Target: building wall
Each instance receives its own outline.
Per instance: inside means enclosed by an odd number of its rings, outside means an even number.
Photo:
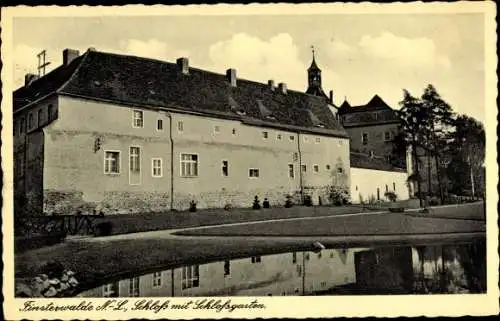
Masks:
[[[392,191],[396,193],[398,200],[405,200],[409,198],[409,192],[407,184],[408,173],[404,172],[383,171],[379,170],[368,169],[351,167],[351,202],[356,203],[367,202],[372,196],[376,201],[379,197],[380,200],[388,200],[384,195],[386,191]],[[377,199],[377,188],[379,192],[379,196]]]
[[[132,128],[132,109],[128,108],[96,103],[89,101],[59,97],[59,119],[45,128],[44,205],[44,212],[66,213],[70,214],[76,211],[89,212],[94,209],[108,213],[121,213],[135,211],[169,210],[170,181],[166,171],[169,166],[170,144],[167,117],[157,112],[145,110],[143,114],[144,128]],[[141,170],[140,181],[134,182],[129,170],[129,150],[130,146],[139,146],[141,150]],[[106,151],[120,151],[120,174],[104,174],[104,159]],[[152,166],[151,161],[153,157],[163,158],[163,176],[158,178],[151,175]],[[156,131],[156,119],[163,119],[164,131]]]
[[[43,173],[44,163],[44,153],[45,137],[43,128],[52,121],[57,118],[57,100],[53,97],[42,100],[15,113],[13,121],[14,123],[13,129],[14,185],[14,194],[21,208],[16,208],[16,213],[23,212],[23,215],[41,215],[43,211],[43,185],[44,177]],[[50,107],[50,116],[49,113],[49,105]]]
[[[198,208],[223,207],[227,204],[237,207],[250,207],[255,196],[262,200],[267,197],[272,205],[284,205],[286,195],[300,195],[300,154],[307,169],[302,178],[305,193],[313,195],[317,203],[320,194],[324,203],[328,201],[327,189],[338,173],[337,169],[342,168],[341,178],[335,181],[347,189],[349,182],[349,145],[347,140],[324,136],[304,135],[286,131],[246,125],[236,121],[174,113],[168,113],[143,109],[144,128],[132,128],[133,108],[65,97],[59,97],[58,119],[44,128],[44,211],[58,213],[90,212],[95,209],[107,213],[143,212],[169,210],[171,200],[174,208],[181,210],[188,208],[190,201],[195,200]],[[182,177],[181,172],[181,153],[197,154],[198,160],[198,175],[194,177]],[[104,151],[120,151],[120,174],[104,174]],[[129,149],[133,145],[141,148],[141,168],[140,175],[131,174],[129,170]],[[162,158],[163,177],[152,177],[152,158]],[[259,178],[248,177],[251,167],[259,170]],[[228,175],[224,176],[222,170],[222,160],[228,161]],[[173,164],[171,160],[170,116],[172,122]],[[157,131],[157,119],[163,120],[163,130]],[[290,177],[289,164],[293,165],[294,175]],[[318,164],[318,173],[313,171],[313,164]],[[174,194],[171,199],[172,183]],[[299,154],[299,138],[301,150]]]
[[[391,141],[385,141],[384,132],[391,132],[391,140],[398,133],[398,124],[380,124],[382,125],[377,125],[353,127],[347,127],[345,128],[350,138],[351,150],[369,154],[371,150],[376,155],[384,156],[393,154],[393,146]],[[363,144],[362,139],[362,133],[368,133],[368,140],[367,144]]]

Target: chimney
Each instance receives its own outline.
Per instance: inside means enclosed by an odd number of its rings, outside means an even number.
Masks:
[[[89,46],[88,51],[93,52],[97,51],[96,50],[96,48],[94,47],[90,47]]]
[[[63,50],[63,65],[66,66],[70,64],[73,60],[79,56],[79,52],[78,50],[70,49],[67,49]]]
[[[329,93],[329,99],[331,104],[333,104],[333,90],[330,90]]]
[[[279,83],[278,86],[279,90],[283,93],[286,94],[287,90],[287,86],[286,83]]]
[[[38,76],[34,74],[29,73],[25,75],[25,84],[24,82],[25,87],[29,86],[32,82],[39,78]]]
[[[236,87],[236,79],[237,81],[236,74],[236,70],[234,69],[227,69],[226,73],[226,77],[227,79],[230,83],[232,87]]]
[[[268,87],[272,90],[274,91],[275,85],[275,84],[274,80],[268,80]]]
[[[188,58],[184,57],[183,57],[176,59],[176,62],[179,68],[183,75],[184,74],[189,74],[189,62]]]

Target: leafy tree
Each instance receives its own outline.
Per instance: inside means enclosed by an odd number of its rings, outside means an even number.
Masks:
[[[483,124],[471,117],[464,115],[459,115],[455,121],[455,130],[448,135],[449,139],[448,151],[450,162],[447,171],[448,176],[452,181],[452,188],[457,193],[464,193],[464,186],[469,185],[472,191],[474,197],[478,188],[482,191],[484,188],[484,170],[485,146],[485,132]],[[480,178],[477,183],[475,178]]]
[[[421,182],[419,168],[419,163],[420,161],[417,153],[419,148],[422,146],[423,137],[422,133],[425,127],[426,121],[426,114],[421,101],[417,98],[411,95],[410,92],[405,89],[403,91],[403,99],[400,103],[400,110],[398,111],[398,115],[401,121],[400,130],[398,135],[394,140],[396,150],[402,151],[406,152],[407,148],[411,151],[412,155],[413,164],[406,164],[414,168],[415,180],[417,184],[418,195],[420,202],[420,206],[422,206],[421,189]]]
[[[421,135],[423,138],[423,147],[426,152],[427,158],[428,182],[428,191],[432,194],[431,158],[434,158],[439,189],[441,200],[443,202],[444,198],[441,181],[440,159],[442,150],[446,145],[446,139],[448,134],[454,127],[455,123],[454,114],[450,105],[443,100],[433,85],[429,84],[425,89],[421,97],[422,109],[422,118]]]

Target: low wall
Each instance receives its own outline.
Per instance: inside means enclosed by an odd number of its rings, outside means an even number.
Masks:
[[[350,190],[351,202],[356,204],[363,203],[367,203],[371,200],[376,200],[389,201],[384,195],[386,191],[394,192],[397,196],[397,200],[405,200],[409,199],[409,192],[407,184],[407,179],[408,175],[406,172],[388,171],[369,169],[351,167],[351,185]]]

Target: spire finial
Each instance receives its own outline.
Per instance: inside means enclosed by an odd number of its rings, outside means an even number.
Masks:
[[[314,45],[311,45],[312,55],[313,56],[313,60],[315,60],[315,50]]]

